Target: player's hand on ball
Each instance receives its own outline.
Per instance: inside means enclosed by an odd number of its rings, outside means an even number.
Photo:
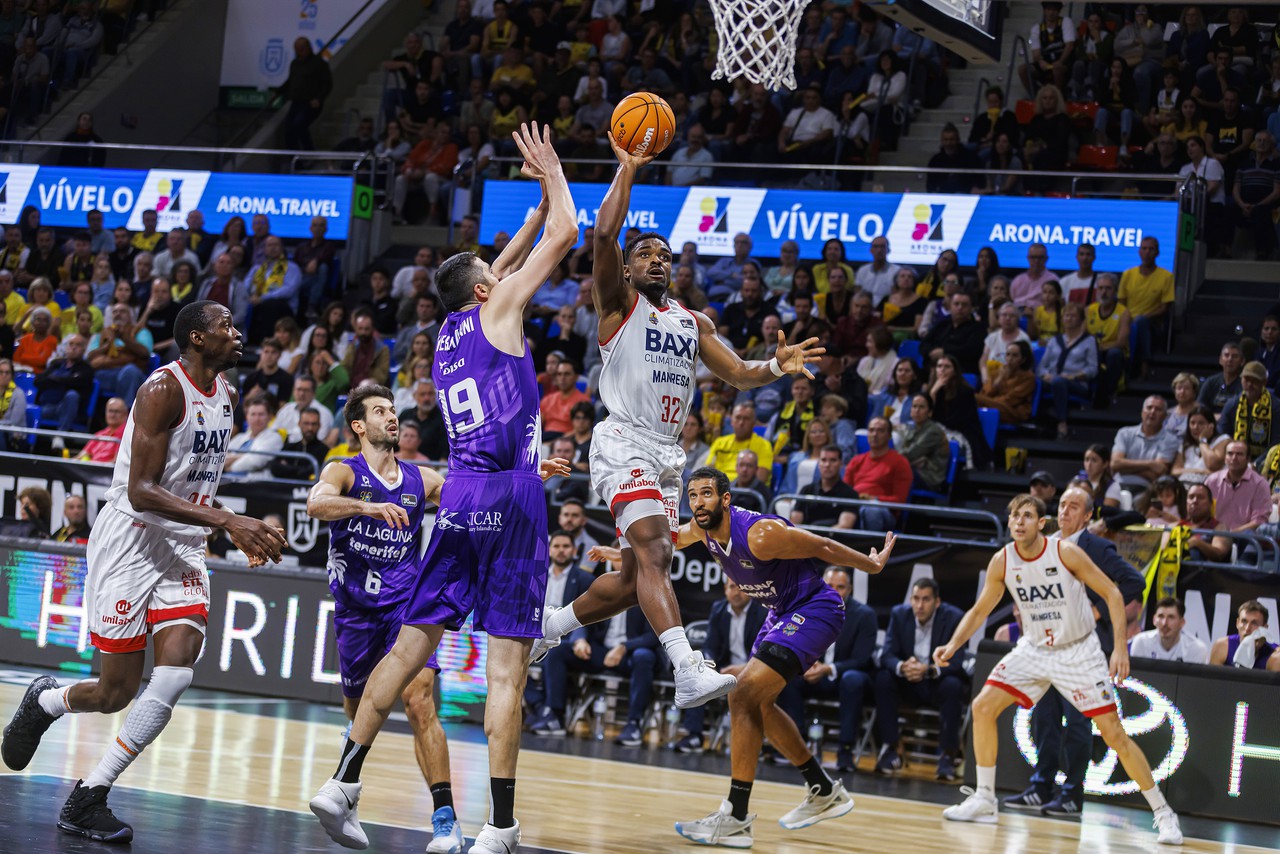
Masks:
[[[563,458],[554,458],[540,462],[539,471],[541,477],[544,482],[554,476],[568,476],[571,472],[571,467],[569,461]]]
[[[282,550],[288,544],[283,531],[260,520],[233,514],[224,527],[231,542],[247,556],[251,566],[256,558],[262,565],[269,560],[274,563],[279,563]]]
[[[826,352],[825,347],[819,346],[819,338],[812,337],[796,345],[787,345],[783,331],[778,331],[778,345],[775,355],[779,365],[784,372],[795,375],[802,374],[813,380],[815,375],[807,368],[807,363],[814,361]]]
[[[409,518],[406,510],[397,504],[387,503],[371,504],[365,514],[371,517],[383,520],[395,530],[409,526]]]
[[[889,558],[896,543],[896,535],[892,532],[887,532],[883,546],[880,550],[872,548],[869,553],[868,557],[878,565],[877,573],[883,570],[887,565]]]
[[[1127,650],[1122,648],[1116,648],[1111,655],[1109,672],[1111,679],[1115,682],[1120,682],[1128,678],[1130,670],[1130,663]]]
[[[605,546],[596,545],[590,548],[587,553],[587,556],[590,560],[598,562],[612,562],[616,563],[621,561],[621,549]]]
[[[638,168],[645,166],[655,159],[656,154],[651,154],[642,156],[634,155],[621,147],[617,142],[613,136],[612,131],[607,131],[606,135],[615,154],[620,163],[625,166],[631,166]]]

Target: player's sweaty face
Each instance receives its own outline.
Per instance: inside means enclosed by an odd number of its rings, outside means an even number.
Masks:
[[[1008,526],[1015,539],[1022,539],[1033,536],[1039,528],[1039,519],[1032,505],[1024,505],[1008,515]]]
[[[639,287],[643,284],[660,284],[665,290],[670,281],[672,258],[669,248],[658,239],[649,239],[637,244],[632,250],[628,264],[630,278],[633,286]]]
[[[717,494],[714,486],[714,482],[708,479],[691,482],[688,489],[688,493],[690,508],[696,523],[704,529],[710,529],[718,527],[723,517],[723,496]]]

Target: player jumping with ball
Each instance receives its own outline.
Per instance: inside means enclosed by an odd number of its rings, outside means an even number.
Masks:
[[[734,678],[717,672],[688,643],[669,576],[685,452],[678,443],[695,387],[695,366],[699,355],[715,375],[740,390],[763,386],[788,373],[813,376],[804,365],[826,352],[814,338],[789,346],[780,332],[775,359],[746,363],[718,338],[714,324],[703,314],[687,310],[668,296],[673,252],[664,236],[651,232],[639,235],[621,251],[618,244],[637,171],[654,158],[623,151],[610,133],[610,141],[620,164],[612,185],[602,203],[595,224],[593,300],[599,316],[599,339],[603,362],[599,391],[610,415],[594,429],[590,453],[591,485],[614,515],[622,549],[621,572],[602,574],[576,602],[549,615],[544,640],[534,645],[535,662],[569,632],[620,613],[638,603],[660,639],[675,670],[675,704],[682,709],[700,705],[733,689]]]
[[[943,667],[984,623],[1007,589],[1018,602],[1023,635],[1017,646],[995,666],[972,705],[973,738],[978,788],[962,803],[943,810],[946,820],[996,824],[999,812],[994,792],[998,743],[997,718],[1014,701],[1029,709],[1051,686],[1094,723],[1151,806],[1160,844],[1180,844],[1183,839],[1178,820],[1154,782],[1148,760],[1124,730],[1118,714],[1112,682],[1127,678],[1129,671],[1124,603],[1118,588],[1076,544],[1041,534],[1046,520],[1044,504],[1037,498],[1023,494],[1010,501],[1008,525],[1013,541],[994,555],[989,564],[984,586],[975,605],[964,615],[949,644],[936,648],[933,658],[938,667]],[[1116,637],[1109,668],[1096,635],[1095,618],[1084,586],[1105,598]]]

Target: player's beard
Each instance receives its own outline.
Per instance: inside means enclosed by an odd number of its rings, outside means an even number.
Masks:
[[[708,511],[708,516],[706,522],[699,521],[696,516],[694,520],[697,525],[704,530],[713,530],[719,528],[724,518],[724,511],[722,506],[717,505],[715,509]]]
[[[372,440],[371,444],[376,448],[394,453],[398,452],[399,448],[399,442],[398,433],[396,438],[391,438],[389,434],[385,432]]]

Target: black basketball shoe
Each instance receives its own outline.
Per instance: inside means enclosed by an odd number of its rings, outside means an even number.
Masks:
[[[25,769],[34,755],[43,735],[55,719],[40,707],[38,697],[42,691],[59,687],[57,681],[49,676],[41,676],[32,681],[22,699],[10,723],[3,731],[3,740],[0,744],[0,757],[9,768],[15,771],[21,771]]]
[[[75,788],[62,808],[57,825],[64,832],[89,838],[97,841],[113,843],[129,843],[133,837],[133,827],[116,818],[106,803],[110,786],[87,787],[79,780]]]

